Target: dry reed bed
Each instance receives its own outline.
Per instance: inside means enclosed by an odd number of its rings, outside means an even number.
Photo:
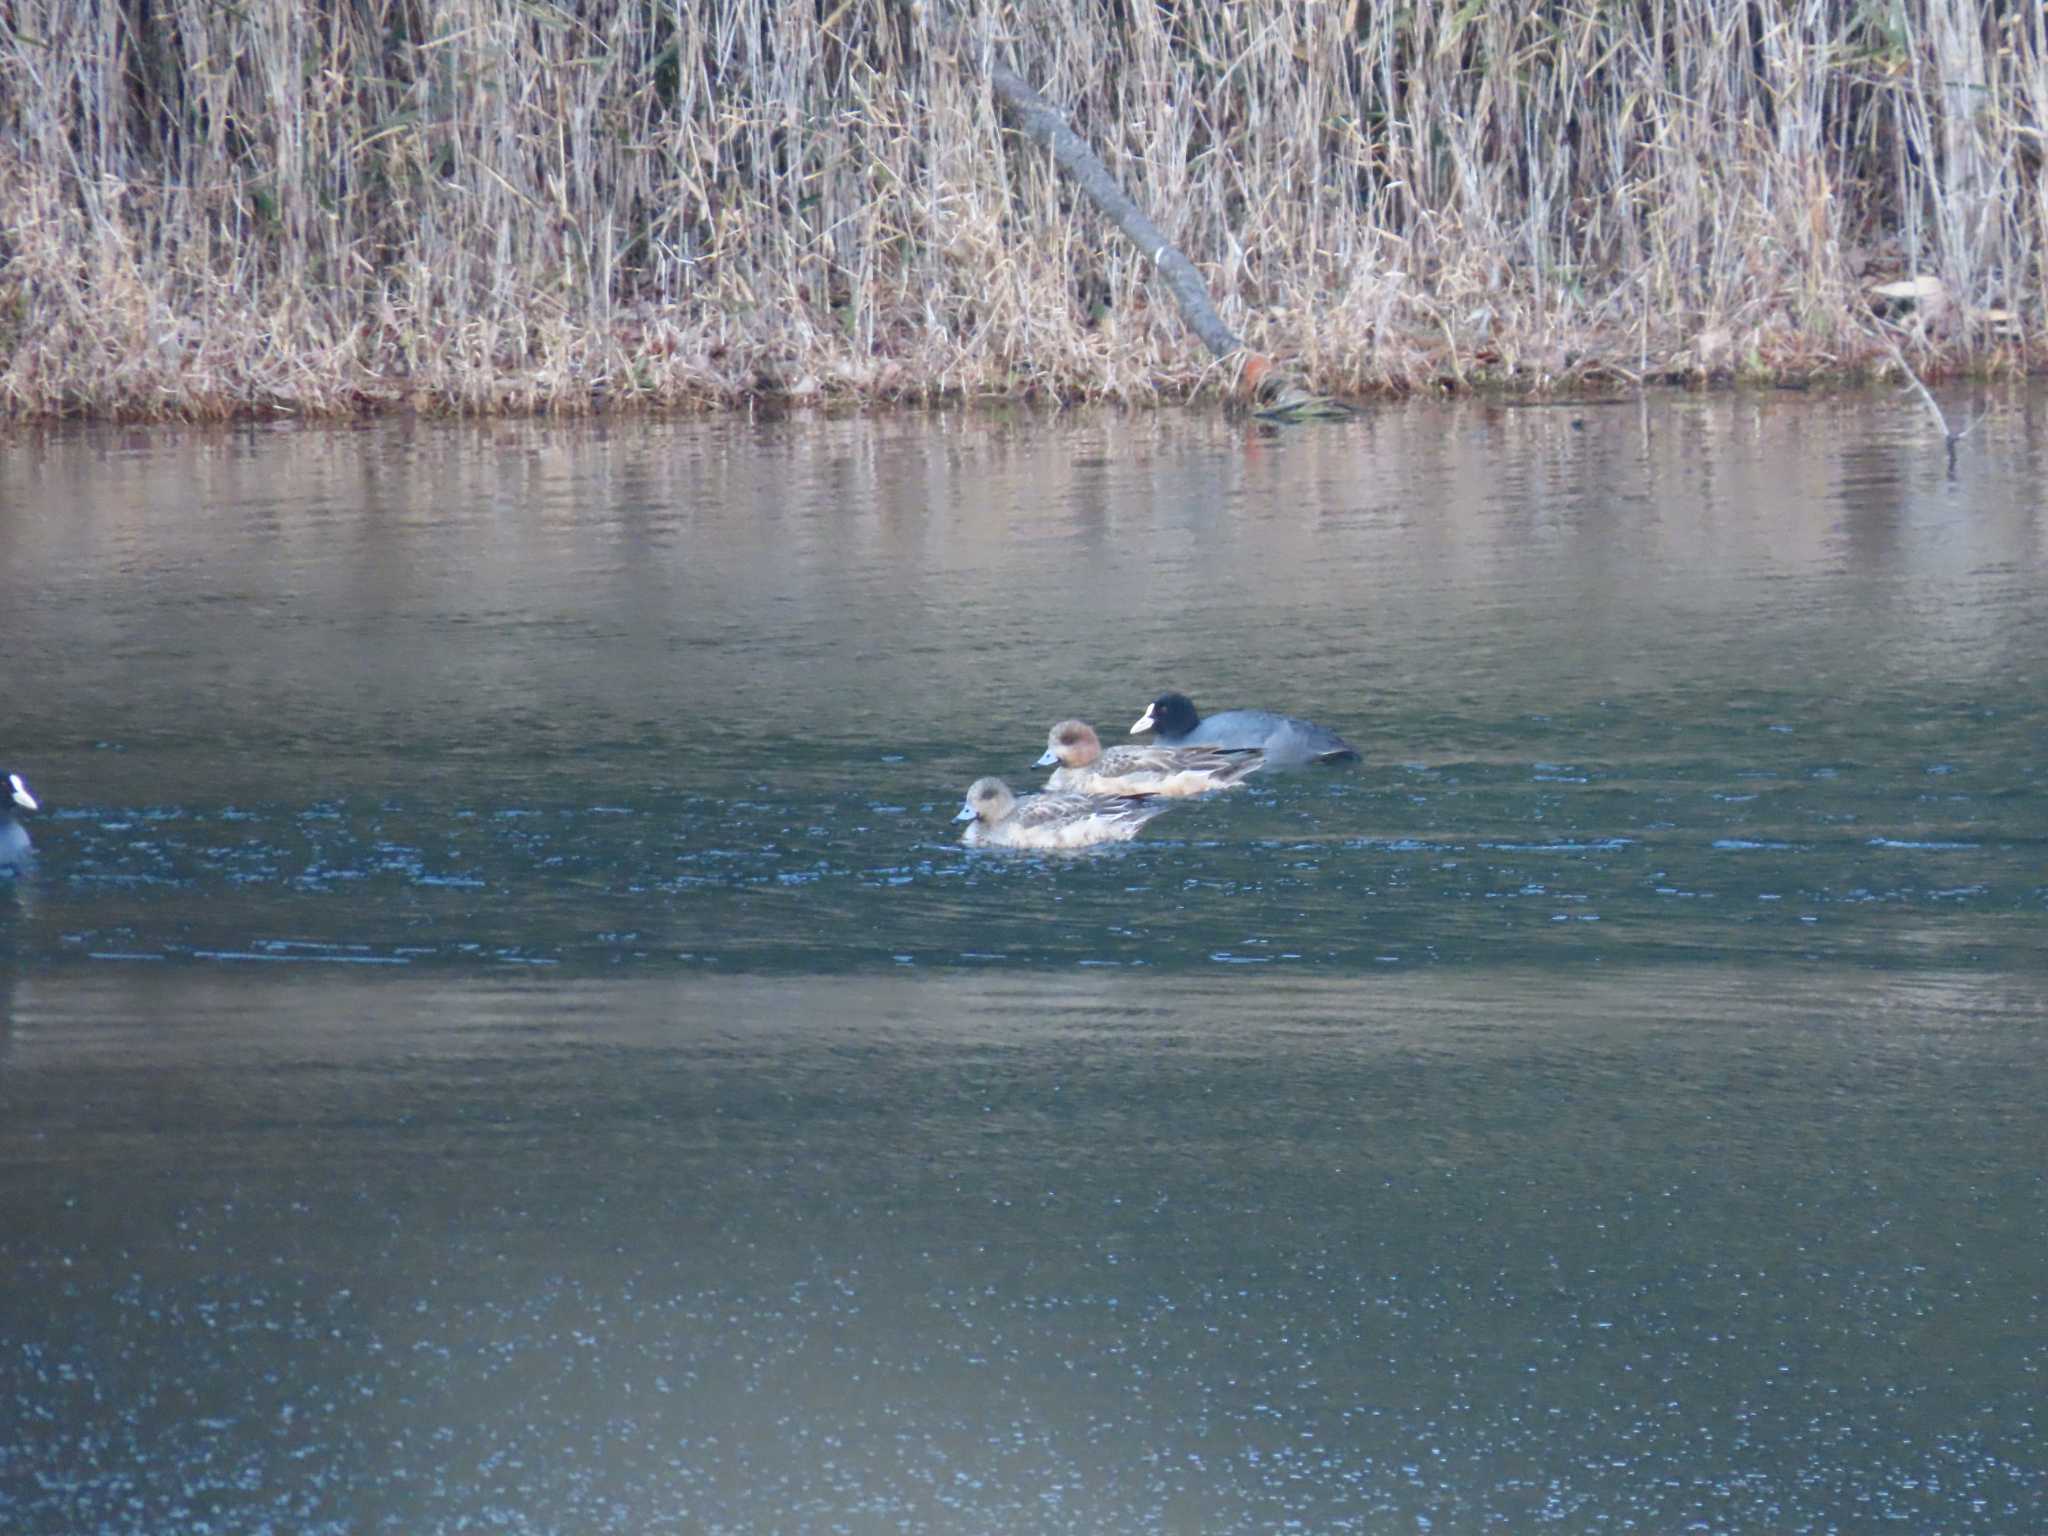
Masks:
[[[1854,372],[1891,358],[1869,304],[1878,279],[1928,275],[1941,286],[1896,332],[1921,365],[2025,368],[2048,335],[2048,21],[2042,9],[1942,0],[1642,0],[1524,4],[968,3],[958,13],[966,61],[895,0],[246,0],[9,0],[0,7],[0,413],[202,417],[264,412],[579,410],[742,398],[1184,397],[1220,380],[1143,262],[998,116],[970,54],[994,47],[1059,106],[1205,272],[1230,323],[1325,391]]]

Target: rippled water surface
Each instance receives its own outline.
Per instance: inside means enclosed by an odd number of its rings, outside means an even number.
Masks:
[[[1310,1531],[2023,1529],[2048,1499],[2044,988],[2048,975],[2048,546],[2036,398],[1999,398],[1951,471],[1909,400],[1715,399],[1565,408],[1390,407],[1351,425],[1273,435],[1214,415],[61,436],[0,440],[0,758],[40,794],[34,870],[0,882],[0,1523],[7,1531]],[[967,854],[949,820],[976,775],[1028,784],[1049,723],[1078,713],[1115,740],[1162,688],[1310,715],[1359,745],[1361,765],[1258,776],[1233,796],[1177,806],[1128,847],[1064,858]]]

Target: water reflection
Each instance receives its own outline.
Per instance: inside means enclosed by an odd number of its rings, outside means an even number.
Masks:
[[[1390,407],[1346,428],[1285,434],[1185,415],[45,435],[0,451],[0,601],[9,660],[5,748],[43,797],[37,873],[0,886],[0,1395],[0,1523],[27,1536],[94,1530],[1343,1530],[2021,1528],[2042,1497],[2042,1064],[2043,468],[2024,393],[1981,428],[1952,478],[1911,404],[1751,397],[1563,409]],[[1121,725],[1164,687],[1326,719],[1367,754],[1356,769],[1263,775],[1224,800],[1176,807],[1135,844],[1081,859],[971,857],[946,820],[980,773],[1023,779],[1055,718]]]
[[[1959,973],[1805,978],[1680,968],[1570,979],[1552,971],[1215,983],[1105,975],[496,984],[150,968],[22,980],[12,1000],[0,1090],[0,1294],[15,1322],[0,1389],[35,1428],[9,1454],[14,1529],[89,1530],[131,1507],[243,1526],[259,1521],[614,1530],[904,1522],[948,1529],[1478,1528],[1560,1518],[1661,1528],[1838,1524],[1868,1509],[1925,1529],[2011,1530],[2038,1492],[2042,1178],[2020,1149],[2038,1143],[2037,989]]]
[[[84,433],[21,439],[0,461],[0,593],[16,690],[9,735],[50,802],[35,915],[13,895],[12,943],[39,962],[122,954],[843,967],[957,963],[969,956],[1186,967],[1282,956],[1338,964],[1735,954],[2022,963],[2040,909],[2043,552],[2027,396],[1982,426],[1961,475],[1947,479],[1918,414],[1895,403],[1756,397],[1565,409],[1389,407],[1348,428],[1276,435],[1213,417],[947,418],[166,434]],[[1362,770],[1269,781],[1231,807],[1177,810],[1127,862],[999,871],[958,858],[944,813],[974,776],[1022,773],[1050,721],[1075,712],[1115,726],[1170,684],[1213,706],[1269,704],[1332,722],[1366,749]]]

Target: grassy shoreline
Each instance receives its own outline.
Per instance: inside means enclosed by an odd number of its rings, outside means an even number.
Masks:
[[[1183,400],[1229,387],[1140,257],[1017,135],[924,19],[885,0],[591,0],[569,7],[538,0],[249,0],[18,0],[0,11],[0,418],[210,419],[418,412],[483,414],[714,407],[765,397],[803,403],[1003,399]],[[1232,327],[1321,391],[1343,395],[1481,388],[1541,393],[1648,383],[1857,381],[1897,370],[1894,346],[1922,373],[2019,374],[2048,362],[2048,13],[1952,0],[1633,1],[1627,5],[1141,6],[1038,0],[963,7],[960,37],[999,51],[1059,108],[1202,271]],[[1914,279],[1917,301],[1877,296]]]

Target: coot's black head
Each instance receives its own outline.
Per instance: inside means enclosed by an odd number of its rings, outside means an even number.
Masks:
[[[1149,729],[1164,737],[1180,737],[1192,731],[1200,724],[1200,717],[1194,704],[1186,695],[1176,692],[1168,692],[1157,697],[1148,708],[1145,718],[1150,722]]]

